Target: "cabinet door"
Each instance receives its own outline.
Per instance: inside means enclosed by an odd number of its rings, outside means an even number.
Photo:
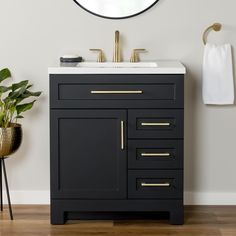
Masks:
[[[120,110],[51,110],[51,177],[51,192],[52,198],[66,198],[89,199],[123,199],[127,197],[126,184],[127,175],[126,138],[126,111]]]

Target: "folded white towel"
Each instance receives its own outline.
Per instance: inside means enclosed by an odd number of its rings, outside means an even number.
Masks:
[[[204,104],[226,105],[234,103],[234,85],[233,72],[232,53],[230,44],[220,45],[206,44],[205,46],[203,64],[203,100]]]

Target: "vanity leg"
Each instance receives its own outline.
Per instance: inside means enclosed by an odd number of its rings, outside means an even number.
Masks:
[[[56,208],[55,208],[51,206],[51,224],[54,225],[61,225],[65,224],[65,215],[64,211],[60,210],[62,209]]]
[[[184,208],[179,209],[175,210],[174,210],[170,212],[170,224],[175,225],[183,225],[184,223]]]

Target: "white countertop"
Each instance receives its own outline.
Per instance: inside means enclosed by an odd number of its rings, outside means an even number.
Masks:
[[[55,67],[51,67],[48,69],[48,73],[51,74],[186,74],[186,69],[182,63],[178,61],[155,61],[158,65],[158,67],[142,68],[95,68],[71,66],[71,67],[66,66],[66,67],[61,66]]]

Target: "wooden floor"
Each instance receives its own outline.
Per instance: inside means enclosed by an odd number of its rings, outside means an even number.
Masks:
[[[12,236],[17,235],[26,236],[30,235],[35,236],[39,235],[43,236],[50,235],[64,236],[65,235],[69,236],[94,235],[98,236],[102,235],[127,236],[161,236],[159,235],[168,236],[216,236],[220,235],[225,236],[236,236],[236,206],[231,207],[229,206],[208,206],[210,207],[202,206],[195,207],[191,206],[186,207],[185,216],[186,221],[184,226],[175,226],[169,225],[167,220],[156,221],[152,220],[141,220],[107,221],[74,221],[69,222],[65,225],[59,226],[51,226],[49,220],[49,206],[21,206],[13,206],[14,216],[15,220],[10,222],[7,207],[5,207],[4,212],[0,213],[0,236]]]

